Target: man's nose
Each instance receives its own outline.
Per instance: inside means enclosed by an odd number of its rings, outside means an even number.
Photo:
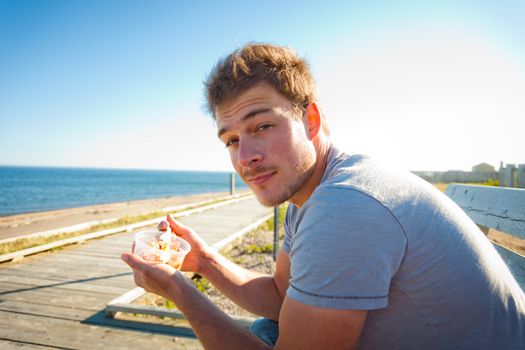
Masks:
[[[255,143],[249,140],[239,141],[238,156],[238,161],[240,165],[244,167],[251,166],[261,161],[263,157],[259,149]]]

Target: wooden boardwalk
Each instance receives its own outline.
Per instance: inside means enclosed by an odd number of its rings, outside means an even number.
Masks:
[[[200,344],[189,329],[163,326],[152,327],[150,323],[145,323],[106,318],[103,310],[108,302],[135,287],[129,267],[120,260],[120,253],[130,249],[134,232],[127,232],[62,248],[53,252],[43,253],[28,257],[20,261],[0,264],[0,349],[153,349],[201,349]],[[272,212],[260,206],[252,196],[242,201],[179,219],[192,227],[210,244],[214,244]]]

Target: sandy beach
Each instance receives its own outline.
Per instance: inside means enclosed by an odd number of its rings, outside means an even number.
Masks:
[[[121,218],[127,215],[135,215],[152,212],[159,211],[164,208],[197,202],[211,200],[229,195],[229,192],[211,193],[160,198],[105,204],[66,209],[6,216],[0,217],[0,240],[20,236],[66,227],[87,222]]]

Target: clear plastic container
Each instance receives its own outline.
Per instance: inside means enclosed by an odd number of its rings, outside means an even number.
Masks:
[[[141,231],[135,234],[135,242],[134,253],[146,261],[166,263],[175,268],[180,269],[182,263],[187,253],[191,250],[191,246],[188,242],[172,233],[170,235],[170,244],[168,250],[165,243],[160,238],[163,232],[155,230],[149,230],[145,231]]]

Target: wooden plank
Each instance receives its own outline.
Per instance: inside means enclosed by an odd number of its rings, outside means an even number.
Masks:
[[[28,344],[70,349],[120,349],[124,350],[133,349],[171,349],[175,348],[198,349],[202,348],[189,330],[180,330],[175,327],[156,327],[165,333],[156,335],[147,330],[139,332],[134,330],[131,322],[120,322],[116,320],[107,320],[96,314],[81,322],[50,317],[45,317],[0,311],[0,337],[4,340]],[[173,336],[182,335],[175,344]]]
[[[44,281],[39,282],[39,284],[27,283],[23,283],[12,281],[0,281],[0,299],[6,298],[10,295],[14,295],[19,294],[20,296],[29,300],[31,297],[31,293],[40,291],[48,293],[50,295],[69,295],[75,293],[86,295],[100,299],[111,300],[116,295],[122,294],[122,290],[126,288],[112,287],[108,286],[90,285],[83,283],[74,284],[69,281],[47,283]]]
[[[246,226],[238,231],[226,237],[215,242],[212,247],[217,251],[224,248],[233,242],[237,241],[240,238],[261,225],[271,218],[274,214],[268,214],[267,216],[263,217],[251,224]]]
[[[38,260],[27,261],[27,264],[45,264],[49,266],[55,265],[56,267],[65,268],[71,266],[78,265],[82,267],[86,264],[90,264],[92,269],[95,266],[103,268],[104,267],[109,267],[116,268],[122,264],[123,267],[125,263],[120,258],[120,254],[106,257],[86,254],[82,251],[70,251],[66,252],[62,252],[59,254],[49,255]]]
[[[519,254],[515,253],[496,243],[493,243],[496,249],[503,259],[509,268],[522,290],[525,290],[525,257]]]
[[[96,276],[78,276],[77,278],[73,279],[64,274],[51,274],[49,275],[45,274],[38,275],[38,271],[34,271],[35,275],[31,276],[27,273],[23,274],[19,274],[14,271],[3,271],[0,275],[0,282],[9,283],[13,281],[19,280],[31,277],[35,284],[43,283],[54,284],[68,284],[72,285],[77,284],[83,284],[111,288],[118,288],[120,287],[125,288],[133,285],[133,275],[128,271],[122,273],[108,274],[103,274]],[[0,295],[4,290],[0,289]]]
[[[89,261],[93,264],[99,265],[108,264],[113,265],[118,263],[120,259],[120,255],[122,251],[117,254],[106,256],[90,254],[85,254],[85,250],[79,250],[75,251],[61,251],[59,255],[58,252],[53,252],[56,254],[44,256],[38,260],[44,263],[56,263],[57,265],[61,263],[70,263],[74,262],[77,264],[81,264],[84,262]],[[25,259],[26,262],[29,263],[37,260],[29,260]]]
[[[103,251],[109,250],[110,251],[123,246],[126,246],[132,243],[134,239],[134,232],[127,232],[125,233],[117,234],[106,239],[101,240],[97,239],[84,242],[76,247],[88,247],[84,249],[95,249]],[[150,230],[155,228],[151,227]]]
[[[98,310],[91,310],[80,307],[75,307],[59,305],[55,305],[51,306],[47,304],[40,303],[42,304],[33,303],[29,304],[25,301],[11,300],[3,300],[0,303],[0,311],[12,312],[38,316],[50,317],[77,321],[81,321],[90,317]]]
[[[33,266],[19,266],[11,267],[10,269],[0,270],[0,275],[10,275],[18,273],[22,275],[28,275],[40,273],[40,276],[51,279],[75,280],[109,276],[118,277],[119,274],[127,273],[131,273],[131,269],[119,265],[112,270],[110,266],[97,268],[94,272],[93,269],[94,263],[90,268],[88,264],[78,265],[76,270],[74,266],[62,267],[52,264],[45,264]]]
[[[108,263],[99,261],[97,262],[94,261],[91,266],[87,262],[81,263],[77,263],[77,265],[63,266],[50,261],[43,262],[42,264],[32,264],[11,266],[7,268],[0,269],[0,275],[4,274],[9,275],[15,273],[33,275],[39,274],[41,277],[63,279],[70,279],[87,278],[95,276],[113,275],[128,272],[132,272],[130,268],[122,262],[116,260],[114,263]],[[98,269],[97,263],[103,265]],[[70,265],[74,263],[74,261],[70,261]]]
[[[0,339],[0,349],[5,350],[10,350],[31,349],[36,349],[40,350],[47,349],[59,349],[61,348],[45,346],[44,345],[32,344],[24,342],[13,341],[5,340]]]
[[[113,260],[120,260],[121,254],[125,251],[130,251],[132,246],[132,242],[121,247],[115,247],[110,250],[102,251],[99,249],[91,248],[79,250],[80,251],[75,251],[65,250],[62,254],[64,257],[69,256],[76,256],[93,258],[96,260],[105,259],[109,262]]]
[[[90,274],[74,274],[75,270],[67,271],[60,271],[60,273],[54,273],[44,266],[39,266],[36,268],[29,268],[25,265],[17,269],[13,268],[0,270],[0,297],[6,294],[11,294],[17,292],[26,292],[39,289],[56,289],[65,294],[69,290],[80,290],[111,295],[119,294],[128,288],[134,285],[131,272],[127,269],[120,272],[113,270],[108,270],[108,273],[103,273],[98,271],[94,271]]]
[[[77,260],[77,258],[80,263],[83,260],[89,260],[94,263],[101,261],[105,261],[109,263],[120,259],[120,254],[115,253],[115,255],[105,256],[93,256],[89,254],[84,254],[84,247],[76,247],[75,249],[67,248],[51,252],[44,253],[39,255],[37,259],[33,257],[29,257],[22,259],[24,260],[23,264],[28,264],[36,262],[54,262],[52,261],[63,262],[67,261],[70,263]],[[16,265],[16,261],[15,263],[0,264],[0,269]]]
[[[95,283],[97,280],[92,278],[87,279],[60,281],[52,281],[44,279],[33,279],[23,276],[11,276],[8,278],[3,278],[0,281],[0,297],[7,294],[23,292],[40,289],[51,289],[56,290],[57,293],[67,293],[72,290],[106,294],[117,295],[121,294],[127,291],[132,284],[133,279],[130,275],[128,283],[122,283],[118,286],[102,285]]]
[[[449,184],[445,193],[453,200],[478,224],[496,229],[516,236],[525,240],[525,190],[521,189],[471,185],[453,184]]]
[[[36,269],[32,272],[24,269],[20,270],[11,269],[0,271],[0,281],[7,281],[20,276],[20,278],[30,278],[36,280],[42,280],[50,282],[48,283],[57,282],[79,282],[104,286],[119,286],[133,281],[133,276],[131,271],[127,270],[119,272],[115,271],[111,273],[94,275],[79,276],[72,277],[66,273],[49,273],[43,265],[40,269]]]
[[[64,277],[56,278],[58,277],[50,277],[38,274],[38,273],[31,275],[22,275],[8,271],[0,273],[0,283],[17,283],[37,285],[45,284],[50,285],[64,283],[90,285],[99,287],[102,290],[109,290],[105,287],[111,288],[115,290],[119,289],[123,289],[127,290],[135,286],[131,273],[122,274],[121,276],[99,276],[102,278],[90,278],[83,281],[79,280],[74,280]],[[0,296],[4,291],[5,290],[0,290]]]
[[[95,293],[75,290],[72,290],[59,294],[54,291],[47,289],[38,289],[32,291],[0,295],[0,301],[6,301],[4,300],[24,302],[28,305],[28,313],[32,304],[43,305],[47,305],[50,307],[56,307],[56,306],[73,308],[80,307],[94,311],[102,310],[105,306],[108,300],[110,300],[116,296],[112,294]]]
[[[67,259],[57,256],[57,258],[50,259],[34,260],[24,263],[20,262],[0,267],[0,275],[4,274],[9,275],[16,273],[23,275],[33,275],[37,277],[42,277],[72,280],[76,279],[107,276],[113,276],[126,273],[132,273],[127,265],[119,259],[107,260],[94,259],[90,260],[80,259]]]

